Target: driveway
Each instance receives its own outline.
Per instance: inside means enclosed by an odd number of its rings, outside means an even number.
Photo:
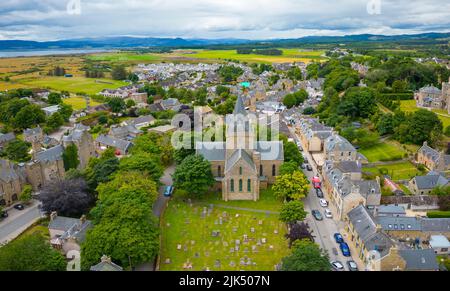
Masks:
[[[13,208],[8,210],[9,217],[0,222],[0,245],[8,242],[12,240],[18,236],[32,225],[41,218],[44,217],[40,210],[38,202],[33,202],[32,206],[28,206],[22,211],[17,210]]]
[[[160,182],[164,185],[159,188],[159,195],[153,206],[153,212],[156,217],[160,218],[160,217],[164,210],[166,206],[169,199],[169,198],[164,196],[163,194],[166,186],[172,185],[173,184],[173,180],[171,175],[175,172],[175,165],[172,165],[165,169],[163,176],[160,180]]]

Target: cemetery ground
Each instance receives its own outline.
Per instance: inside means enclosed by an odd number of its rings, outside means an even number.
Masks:
[[[176,196],[169,203],[161,222],[162,233],[161,237],[160,270],[193,270],[197,271],[206,270],[218,271],[229,270],[268,271],[275,270],[276,265],[280,263],[282,258],[289,255],[288,241],[285,237],[287,230],[285,224],[278,220],[278,210],[281,203],[273,198],[271,191],[262,191],[261,198],[259,202],[245,201],[224,202],[220,198],[220,193],[211,194],[202,199],[194,200]],[[268,204],[273,204],[270,208]]]

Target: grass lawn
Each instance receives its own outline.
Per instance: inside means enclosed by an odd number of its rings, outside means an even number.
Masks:
[[[95,54],[87,56],[88,59],[95,61],[103,61],[115,63],[127,63],[132,62],[130,63],[139,62],[152,62],[161,61],[165,59],[165,54],[146,53],[144,54],[135,53],[121,52],[115,53],[107,53]]]
[[[403,158],[406,153],[402,148],[396,146],[386,142],[384,142],[367,149],[361,149],[360,152],[362,154],[371,162],[386,161],[399,160]]]
[[[72,106],[74,110],[81,110],[86,108],[86,102],[84,98],[82,97],[72,97],[63,99],[63,100],[64,103]],[[102,104],[91,99],[90,102],[90,106],[96,106]]]
[[[400,109],[405,112],[413,112],[418,110],[419,108],[416,107],[416,101],[414,100],[405,100],[401,101]],[[445,130],[446,126],[450,126],[450,115],[448,115],[446,111],[442,110],[432,110],[433,112],[438,113],[438,117],[442,122]]]
[[[48,225],[49,221],[46,219],[42,219],[30,227],[17,237],[15,240],[21,239],[31,235],[37,234],[41,234],[44,238],[49,239],[50,239],[50,234],[48,229]]]
[[[182,55],[189,57],[203,59],[230,59],[242,61],[262,63],[292,62],[298,61],[305,62],[318,61],[326,59],[322,56],[324,53],[324,51],[304,51],[297,49],[283,49],[283,55],[279,56],[269,56],[254,54],[238,54],[236,50],[193,50]]]
[[[394,181],[403,180],[408,180],[414,177],[414,176],[426,174],[419,171],[412,163],[408,162],[399,162],[399,163],[388,165],[384,165],[376,167],[367,168],[363,168],[363,172],[369,172],[377,175],[381,175],[384,173],[390,176]]]
[[[26,79],[19,80],[21,83],[27,85],[31,87],[44,88],[48,88],[59,91],[68,91],[72,93],[76,93],[83,92],[89,94],[97,94],[104,89],[115,89],[128,84],[126,82],[118,81],[107,79],[94,79],[82,77],[64,78],[66,77],[51,77],[45,76],[45,77]]]
[[[162,221],[162,237],[160,270],[183,270],[184,264],[188,262],[192,263],[192,270],[199,271],[207,269],[221,271],[228,270],[269,271],[274,270],[276,264],[280,263],[282,258],[289,255],[288,241],[285,237],[287,230],[285,225],[278,220],[278,215],[241,210],[223,208],[219,206],[225,203],[212,196],[203,200],[195,202],[191,206],[180,198],[176,198],[170,202]],[[267,207],[272,198],[262,197],[261,202],[233,202],[225,205],[261,210]],[[236,240],[240,240],[239,249],[236,249]],[[216,231],[221,233],[216,237],[211,234]],[[248,240],[244,242],[244,235],[247,235]],[[201,214],[206,207],[206,215]],[[166,264],[166,259],[170,259],[170,264]],[[216,204],[210,209],[210,203]]]

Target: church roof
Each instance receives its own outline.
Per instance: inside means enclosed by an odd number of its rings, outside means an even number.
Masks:
[[[242,96],[238,96],[233,113],[234,114],[240,114],[247,115],[247,112],[246,112],[244,103],[241,97]]]
[[[230,171],[239,160],[244,160],[252,169],[256,170],[256,167],[251,156],[244,150],[242,149],[238,149],[227,159],[225,168],[225,172],[226,172]]]

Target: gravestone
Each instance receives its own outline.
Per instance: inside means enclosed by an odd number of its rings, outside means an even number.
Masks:
[[[261,221],[260,219],[258,222],[258,225],[262,225],[263,223],[262,219]]]
[[[238,252],[240,248],[237,244],[235,247],[236,252],[237,250]]]
[[[235,249],[234,248],[230,248],[230,253],[234,253]]]
[[[199,258],[200,256],[200,255],[197,251],[194,255],[195,258]]]
[[[237,232],[237,227],[233,227],[232,231],[235,232]]]
[[[170,264],[171,262],[170,258],[168,258],[165,260],[165,264]]]
[[[272,246],[271,244],[269,247],[270,250],[273,250],[274,248],[273,244]]]
[[[228,245],[228,242],[224,241],[223,244],[224,247],[228,247],[229,243]]]
[[[220,235],[220,231],[214,230],[216,231],[212,231],[212,235],[211,233],[212,237],[218,237]]]
[[[246,234],[243,235],[243,240],[244,242],[248,242],[248,235]]]
[[[185,244],[184,248],[184,252],[187,252],[188,250],[188,248]]]
[[[229,267],[235,267],[236,265],[237,264],[233,261],[230,261],[229,265],[231,266]]]
[[[244,253],[248,253],[249,251],[247,247],[244,248]]]
[[[252,227],[250,230],[252,233],[255,233],[255,228]]]
[[[252,252],[257,252],[257,248],[254,244],[252,247]]]
[[[220,268],[221,266],[221,264],[220,260],[216,260],[215,262],[215,266],[214,264],[215,268]]]
[[[170,223],[167,223],[166,226],[169,227],[170,227]]]
[[[219,224],[222,225],[223,223],[222,217],[219,217]]]
[[[262,238],[261,240],[262,244],[265,244],[267,242],[266,238]]]
[[[277,229],[275,229],[274,232],[274,234],[278,234],[279,233]]]
[[[193,240],[191,240],[191,245],[195,245],[195,241]]]
[[[235,243],[235,245],[240,245],[240,240],[236,240]]]
[[[177,250],[181,250],[182,249],[182,245],[180,244],[177,245]]]
[[[209,257],[210,254],[209,251],[206,251],[205,253],[205,257]]]

